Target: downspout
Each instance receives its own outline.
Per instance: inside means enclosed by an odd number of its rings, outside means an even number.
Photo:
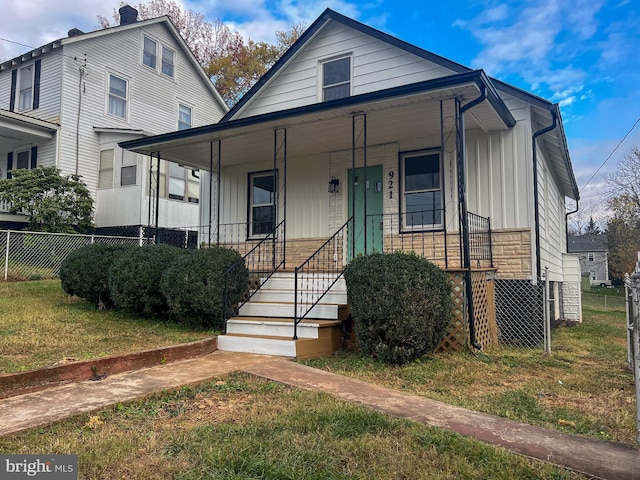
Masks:
[[[568,220],[568,216],[572,214],[577,213],[579,209],[579,199],[580,198],[576,199],[576,209],[565,214],[565,234],[566,248],[568,254],[569,248],[569,241]]]
[[[536,145],[536,141],[538,137],[555,129],[557,124],[557,114],[555,110],[551,110],[552,118],[552,124],[549,126],[538,131],[533,134],[532,139],[533,172],[534,202],[535,241],[536,243],[536,271],[535,282],[539,281],[541,277],[541,259],[540,236],[539,204],[538,179],[537,149]]]
[[[464,160],[465,158],[465,146],[464,113],[482,102],[486,99],[486,89],[484,85],[481,85],[481,93],[476,99],[465,105],[460,107],[458,101],[458,132],[457,136],[458,142],[457,148],[458,160],[458,194],[460,205],[460,209],[464,258],[463,260],[465,273],[465,284],[469,322],[470,338],[470,342],[473,348],[481,350],[482,346],[477,343],[475,327],[475,317],[473,305],[472,286],[472,270],[470,256],[470,249],[468,219],[468,213],[466,199],[465,170]]]

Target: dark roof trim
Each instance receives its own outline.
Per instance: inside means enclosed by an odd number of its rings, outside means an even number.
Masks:
[[[393,98],[399,97],[467,84],[474,83],[480,88],[485,88],[487,93],[487,100],[501,117],[507,127],[512,128],[516,122],[506,106],[502,101],[484,71],[478,70],[387,89],[350,97],[267,113],[180,131],[171,132],[151,137],[118,143],[122,148],[133,149],[170,141],[181,140],[206,134],[213,134],[241,127],[251,126],[271,121],[295,117],[306,114],[311,114]]]
[[[565,133],[559,105],[557,103],[552,105],[549,110],[553,110],[558,120],[558,124],[556,128],[559,132],[558,137],[561,143],[561,147],[563,151],[563,156],[567,172],[569,175],[572,186],[573,187],[574,199],[578,201],[580,198],[580,194],[577,182],[576,181],[575,176],[570,158],[569,150]]]
[[[274,77],[283,66],[330,20],[337,22],[392,45],[458,73],[465,73],[473,70],[462,65],[411,44],[357,21],[336,12],[327,8],[273,66],[240,100],[222,119],[221,122],[230,120],[270,79]]]

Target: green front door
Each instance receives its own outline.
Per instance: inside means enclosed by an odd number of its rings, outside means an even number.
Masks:
[[[349,260],[357,254],[383,250],[383,232],[381,227],[382,223],[383,203],[383,169],[381,165],[366,167],[366,175],[364,167],[349,170],[348,181],[349,188],[348,199],[349,216],[353,215],[354,219],[353,227],[350,232],[348,240]]]

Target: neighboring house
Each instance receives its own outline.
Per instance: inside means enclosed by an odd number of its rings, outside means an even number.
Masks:
[[[63,174],[80,174],[95,200],[95,222],[99,232],[139,236],[150,223],[155,227],[192,230],[197,238],[199,191],[198,173],[174,163],[161,162],[159,184],[154,170],[150,183],[149,158],[120,149],[118,142],[217,122],[228,109],[167,16],[137,22],[137,11],[128,5],[120,9],[121,22],[119,26],[87,33],[72,28],[67,36],[0,64],[0,178],[10,178],[12,169],[35,168],[39,165],[56,165]],[[23,216],[7,215],[8,206],[0,203],[0,228],[17,227],[27,221]],[[160,192],[157,210],[155,192],[149,197],[149,183]]]
[[[606,286],[611,285],[608,268],[608,240],[606,234],[588,234],[590,235],[572,236],[569,237],[569,244],[568,248],[569,252],[577,254],[579,259],[582,277],[588,276],[590,285]]]
[[[567,254],[565,231],[565,198],[578,199],[579,194],[572,168],[558,105],[419,48],[327,9],[259,82],[215,125],[122,143],[125,148],[207,170],[201,223],[212,225],[202,240],[245,248],[266,237],[280,255],[272,261],[273,268],[339,272],[355,254],[370,251],[413,250],[452,272],[463,270],[467,279],[467,298],[477,306],[481,289],[492,300],[495,282],[498,322],[515,322],[517,328],[543,312],[540,284],[547,266],[555,305],[554,316],[579,319],[580,280],[577,258]],[[470,279],[475,273],[485,286],[472,288]],[[308,313],[295,311],[297,321]],[[249,268],[258,268],[248,256]],[[492,301],[485,308],[493,313]]]

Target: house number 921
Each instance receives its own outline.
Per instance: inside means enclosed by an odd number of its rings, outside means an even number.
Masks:
[[[389,198],[392,199],[393,197],[394,180],[393,180],[395,175],[393,170],[388,172],[388,178],[389,176],[388,182]]]

